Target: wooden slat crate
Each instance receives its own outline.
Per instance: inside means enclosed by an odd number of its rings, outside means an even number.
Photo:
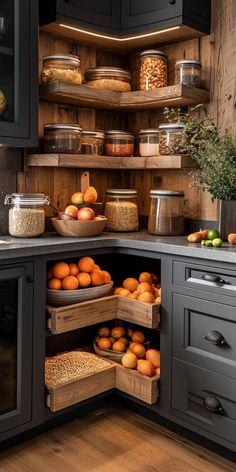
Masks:
[[[117,317],[118,319],[134,323],[135,324],[153,329],[158,327],[160,322],[160,304],[155,304],[157,303],[152,304],[126,298],[117,297]]]
[[[117,389],[143,401],[149,404],[153,404],[156,403],[159,397],[159,391],[158,382],[159,378],[158,376],[150,377],[142,375],[135,370],[127,369],[121,365],[117,364],[116,371],[116,387]]]

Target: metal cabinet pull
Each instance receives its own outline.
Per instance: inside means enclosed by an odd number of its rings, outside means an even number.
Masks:
[[[201,278],[206,281],[211,282],[217,283],[224,284],[227,282],[219,276],[218,275],[210,274],[206,274],[201,277]]]
[[[26,279],[28,283],[33,283],[34,279],[32,276],[28,276],[27,279]]]
[[[221,403],[218,399],[217,397],[209,395],[209,396],[204,399],[203,402],[204,406],[209,410],[219,414],[223,414],[224,413],[224,409]]]
[[[204,339],[209,342],[216,345],[222,345],[227,344],[225,339],[223,335],[218,331],[214,330],[211,331],[207,333],[207,334],[203,336]]]
[[[176,0],[169,0],[169,4],[171,5],[175,5],[176,4]]]

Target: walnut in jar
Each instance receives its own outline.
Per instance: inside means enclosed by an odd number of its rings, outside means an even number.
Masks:
[[[167,56],[164,52],[157,50],[147,50],[140,53],[141,58],[140,75],[140,90],[144,91],[153,90],[158,88],[167,86]]]

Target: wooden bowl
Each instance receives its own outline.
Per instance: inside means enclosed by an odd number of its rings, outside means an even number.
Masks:
[[[51,220],[54,228],[59,235],[66,237],[91,237],[98,236],[103,230],[106,224],[107,220],[106,218],[99,220],[82,221],[74,220],[60,220],[55,217],[54,216]]]
[[[102,357],[109,359],[113,361],[121,364],[122,357],[125,355],[125,352],[117,352],[110,349],[99,349],[95,342],[93,342],[93,348],[96,354]],[[143,344],[146,350],[150,348],[150,341],[148,341]]]
[[[79,288],[75,290],[59,290],[47,289],[46,292],[47,300],[47,304],[50,306],[60,307],[64,306],[71,305],[93,299],[100,298],[109,294],[113,286],[113,282],[108,283],[110,284],[105,284],[101,286],[93,287],[86,288],[82,289]]]

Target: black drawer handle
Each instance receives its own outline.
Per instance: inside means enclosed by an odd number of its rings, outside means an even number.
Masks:
[[[218,275],[210,274],[206,274],[201,277],[201,278],[206,281],[211,282],[222,284],[224,284],[227,282],[219,276]]]
[[[219,414],[223,414],[224,413],[224,409],[221,403],[218,399],[217,397],[213,396],[210,395],[203,400],[204,406],[209,410]]]
[[[169,0],[169,4],[171,5],[175,5],[176,4],[176,0]]]
[[[222,345],[226,344],[226,341],[224,337],[219,331],[214,330],[210,331],[210,332],[203,336],[204,339],[213,344],[218,345]]]

